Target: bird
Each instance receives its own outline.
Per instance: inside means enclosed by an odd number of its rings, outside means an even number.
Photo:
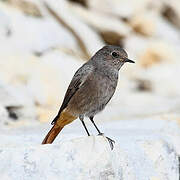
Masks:
[[[103,110],[114,94],[118,83],[119,71],[123,65],[127,62],[132,63],[136,63],[128,58],[128,54],[124,49],[119,46],[111,45],[106,45],[96,52],[94,56],[93,56],[76,71],[71,81],[65,94],[65,96],[61,106],[57,114],[51,123],[53,126],[48,133],[42,142],[42,144],[51,144],[55,139],[60,132],[64,127],[72,122],[76,119],[79,118],[88,136],[91,136],[84,122],[84,118],[88,117],[96,129],[99,135],[104,135],[97,126],[94,121],[94,116]],[[111,149],[113,149],[113,143],[116,142],[108,137],[106,137],[110,144]]]

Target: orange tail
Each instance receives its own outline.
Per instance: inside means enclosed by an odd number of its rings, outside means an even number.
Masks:
[[[66,125],[70,123],[77,118],[76,116],[72,116],[71,114],[66,111],[63,111],[60,116],[58,120],[57,120],[55,124],[48,133],[44,139],[42,143],[43,144],[51,144],[60,132],[64,127]]]
[[[56,137],[60,132],[63,128],[64,127],[54,127],[57,125],[54,125],[48,133],[44,139],[42,143],[43,144],[51,144],[53,142]]]

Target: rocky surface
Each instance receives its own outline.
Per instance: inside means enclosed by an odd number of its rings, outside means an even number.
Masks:
[[[116,145],[113,151],[111,151],[108,142],[102,137],[89,137],[87,138],[82,138],[58,144],[59,145],[49,145],[20,148],[16,148],[0,149],[0,158],[1,162],[0,169],[1,178],[6,179],[37,179],[41,180],[50,179],[64,179],[68,180],[75,179],[115,179],[124,180],[122,179],[130,180],[157,179],[161,180],[166,179],[178,179],[178,159],[176,154],[172,148],[166,143],[160,140],[152,141],[142,141],[135,143],[127,143],[136,151],[134,152],[126,147],[128,145],[124,142],[120,145]],[[158,148],[158,153],[156,150]]]
[[[0,134],[3,138],[0,144],[0,170],[1,178],[6,179],[61,179],[65,179],[69,180],[74,179],[93,179],[144,180],[150,179],[167,180],[178,180],[178,166],[177,145],[180,132],[176,123],[171,121],[170,122],[156,118],[152,119],[146,120],[141,119],[137,120],[130,124],[131,120],[117,122],[116,121],[102,125],[105,133],[116,141],[116,142],[112,151],[105,137],[99,136],[81,137],[85,133],[79,121],[77,121],[70,126],[65,127],[62,134],[58,137],[53,145],[40,145],[40,141],[42,140],[42,134],[46,132],[47,127],[45,128],[39,125],[24,128],[12,129],[9,134],[9,130],[3,130]],[[156,121],[156,125],[154,125],[153,121]],[[141,123],[141,127],[137,125]],[[91,131],[93,132],[91,125]]]

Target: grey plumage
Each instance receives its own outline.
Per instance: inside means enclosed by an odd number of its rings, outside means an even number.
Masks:
[[[69,109],[72,113],[74,115],[83,117],[84,115],[89,117],[93,116],[104,109],[106,105],[112,97],[115,91],[117,85],[118,79],[118,72],[124,63],[128,56],[126,52],[121,48],[117,46],[108,45],[99,50],[89,61],[79,68],[72,79],[67,91],[63,102],[59,112],[57,116],[53,122],[54,123],[63,110],[65,108]],[[119,57],[113,57],[112,54],[113,52],[117,53]]]
[[[52,122],[54,125],[44,140],[42,144],[48,143],[52,143],[55,138],[61,130],[65,125],[71,122],[78,117],[81,121],[88,135],[90,135],[87,129],[83,120],[86,115],[92,122],[99,133],[99,134],[103,135],[97,127],[92,118],[99,112],[103,110],[112,97],[115,91],[117,85],[118,79],[118,74],[120,69],[126,61],[127,62],[134,63],[134,61],[128,59],[127,53],[121,48],[117,46],[108,45],[99,50],[92,58],[78,69],[75,74],[71,81],[60,109],[56,117]],[[107,138],[113,148],[111,139]],[[63,112],[67,115],[60,116]],[[64,116],[71,117],[69,119]]]

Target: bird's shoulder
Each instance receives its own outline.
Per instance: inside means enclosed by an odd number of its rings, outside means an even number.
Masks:
[[[74,83],[78,81],[79,83],[83,83],[89,76],[92,76],[90,75],[94,72],[94,68],[95,69],[93,65],[85,63],[85,64],[82,65],[75,73],[73,77],[69,86],[69,87],[73,86]]]
[[[84,64],[75,72],[74,77],[78,77],[84,75],[85,76],[90,74],[94,71],[95,67],[91,64],[86,63]]]

